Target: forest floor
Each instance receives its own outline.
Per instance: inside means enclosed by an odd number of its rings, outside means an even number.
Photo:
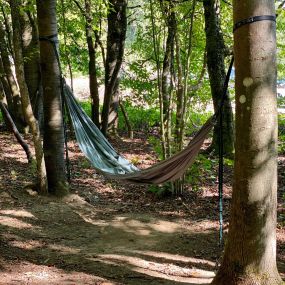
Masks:
[[[201,177],[203,182],[197,191],[186,190],[183,198],[164,197],[159,199],[146,186],[126,184],[106,180],[100,175],[96,174],[88,162],[79,151],[74,141],[69,141],[69,152],[72,174],[70,189],[70,195],[62,199],[40,196],[27,187],[33,179],[31,167],[27,163],[24,153],[10,133],[0,131],[0,271],[0,284],[53,285],[124,284],[149,285],[162,284],[168,285],[183,284],[209,284],[220,261],[222,250],[219,246],[219,231],[216,180]],[[136,161],[139,167],[146,167],[154,163],[155,154],[143,135],[138,134],[134,140],[122,139],[118,138],[112,141],[116,148],[131,161]],[[280,273],[285,277],[285,243],[284,212],[281,197],[285,187],[285,158],[281,155],[279,159],[280,174],[279,178],[278,245],[278,265]],[[231,189],[231,171],[227,170],[225,190],[225,219],[224,228],[226,233],[228,224]]]

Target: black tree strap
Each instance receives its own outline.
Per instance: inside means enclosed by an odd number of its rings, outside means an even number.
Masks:
[[[236,29],[237,29],[244,25],[250,24],[255,22],[269,20],[267,21],[272,21],[276,22],[276,16],[274,15],[261,15],[259,16],[253,16],[246,19],[241,20],[234,24],[233,31],[234,33]]]
[[[223,91],[221,99],[219,105],[219,107],[215,114],[216,120],[218,120],[219,126],[219,160],[218,177],[218,181],[219,203],[219,243],[221,247],[223,244],[223,189],[224,159],[224,155],[223,157],[224,152],[223,131],[223,107],[228,96],[228,86],[232,69],[234,61],[234,57],[232,57],[226,76],[223,88]]]
[[[57,38],[58,34],[54,34],[52,35],[39,37],[39,41],[47,41],[51,43],[54,50],[60,73],[61,96],[62,114],[63,118],[64,136],[66,163],[67,178],[70,183],[70,181],[71,176],[70,163],[68,151],[68,147],[67,142],[68,142],[67,135],[67,128],[65,118],[66,114],[65,113],[65,108],[63,96],[64,88],[65,81],[64,80],[60,61],[59,54],[57,49],[57,45],[59,42]]]

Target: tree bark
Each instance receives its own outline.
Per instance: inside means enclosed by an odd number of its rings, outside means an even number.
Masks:
[[[165,15],[166,19],[165,18],[167,29],[167,36],[164,55],[163,65],[161,77],[161,86],[163,105],[163,115],[165,127],[166,145],[166,154],[169,158],[171,154],[171,148],[170,144],[171,136],[171,100],[173,88],[173,74],[174,68],[173,63],[174,59],[174,50],[175,38],[177,30],[177,26],[176,15],[174,9],[174,4],[171,0],[169,3],[164,3],[164,1],[160,0],[160,3],[162,11]]]
[[[110,9],[108,15],[108,24],[107,47],[106,63],[105,74],[105,85],[104,100],[102,114],[102,132],[105,136],[107,133],[109,122],[109,113],[113,95],[117,93],[115,89],[118,76],[122,63],[124,53],[124,49],[127,26],[127,17],[126,12],[127,4],[127,0],[109,0]]]
[[[231,216],[228,237],[222,264],[212,284],[223,285],[278,285],[282,284],[276,265],[276,217],[277,195],[277,113],[276,90],[276,46],[275,23],[271,21],[259,21],[241,27],[235,31],[234,36],[235,71],[236,109],[236,152]],[[275,15],[274,0],[260,0],[242,1],[234,0],[234,23],[253,16],[262,15]]]
[[[4,28],[1,23],[0,26],[0,52],[3,65],[8,84],[9,84],[10,92],[12,94],[13,108],[13,115],[15,119],[16,124],[20,127],[24,127],[25,125],[23,116],[23,112],[21,104],[20,92],[15,78],[12,69],[11,60],[10,62],[8,48],[5,36],[5,32]]]
[[[90,94],[92,101],[92,119],[94,123],[95,123],[97,127],[100,127],[99,110],[100,105],[99,98],[98,83],[96,69],[96,53],[95,46],[93,40],[92,16],[91,13],[91,1],[89,0],[85,0],[85,10],[86,28],[85,26],[86,32],[86,37],[88,49],[89,57],[89,84]]]
[[[43,98],[41,82],[40,65],[39,43],[38,38],[39,38],[38,33],[37,25],[35,21],[34,16],[27,6],[31,4],[29,0],[22,0],[22,4],[24,8],[20,14],[21,31],[22,37],[22,42],[24,61],[24,65],[25,77],[27,85],[29,91],[30,99],[32,104],[33,112],[38,121],[41,131],[43,128]]]
[[[225,47],[223,37],[220,26],[219,13],[219,0],[203,0],[204,10],[206,40],[207,64],[213,102],[215,112],[219,109],[220,103],[222,97],[225,79],[226,77],[224,61],[225,57]],[[223,120],[222,125],[224,148],[224,155],[232,158],[233,152],[234,141],[233,136],[233,115],[230,100],[228,94],[227,95],[223,107]],[[220,127],[217,123],[214,128],[212,147],[209,147],[218,153],[220,138]]]
[[[40,133],[39,127],[33,113],[29,97],[29,94],[27,86],[25,82],[24,66],[21,42],[20,23],[19,19],[20,17],[20,0],[10,0],[11,14],[12,18],[13,32],[13,38],[15,57],[15,63],[16,73],[21,94],[21,99],[23,107],[25,118],[30,128],[32,133],[36,156],[37,164],[37,171],[39,192],[42,194],[47,194],[47,181],[45,164]]]
[[[63,119],[62,112],[60,72],[55,50],[52,42],[45,40],[40,41],[40,52],[41,68],[43,91],[44,113],[44,150],[47,172],[48,184],[50,193],[60,196],[67,194],[67,181],[65,169],[64,150],[64,140]],[[56,0],[37,0],[38,25],[40,38],[42,38],[54,35],[53,41],[57,41],[57,30],[56,7]]]
[[[14,112],[13,100],[10,87],[5,73],[4,67],[3,65],[1,55],[0,58],[0,79],[7,102],[8,111],[9,111],[13,116]]]
[[[35,98],[37,93],[39,89],[40,79],[40,66],[39,53],[38,34],[37,27],[33,16],[26,6],[29,4],[29,1],[23,1],[23,6],[24,8],[20,14],[21,31],[22,35],[22,41],[24,61],[24,66],[26,82],[28,87],[29,92],[31,101]]]

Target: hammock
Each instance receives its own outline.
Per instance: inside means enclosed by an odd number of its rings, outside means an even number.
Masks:
[[[216,115],[212,116],[202,127],[190,142],[186,148],[171,157],[152,166],[146,169],[140,170],[130,162],[123,157],[116,151],[97,127],[83,110],[76,100],[69,86],[64,83],[63,94],[65,104],[69,112],[72,123],[75,133],[77,141],[81,150],[98,172],[111,179],[119,179],[131,182],[150,184],[159,184],[170,181],[174,181],[181,177],[190,165],[192,165],[205,139],[216,122]]]

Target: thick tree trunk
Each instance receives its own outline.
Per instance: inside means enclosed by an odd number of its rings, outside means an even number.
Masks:
[[[217,111],[219,107],[223,92],[224,83],[226,77],[224,61],[225,47],[220,25],[219,16],[219,0],[204,0],[203,3],[204,7],[205,25],[206,40],[207,60],[207,64],[212,96],[215,111]],[[223,106],[223,131],[224,153],[227,156],[231,157],[233,153],[234,140],[233,137],[233,115],[229,97],[228,94]],[[214,128],[213,141],[211,147],[218,154],[220,135],[220,127],[218,123]]]
[[[47,172],[49,192],[61,196],[67,194],[67,182],[65,169],[64,150],[64,136],[62,110],[60,72],[55,50],[52,42],[46,40],[40,41],[40,50],[41,68],[43,91],[44,113],[44,150]],[[57,30],[56,7],[56,0],[38,0],[37,3],[38,21],[39,33],[40,38],[55,36],[50,40],[57,41]]]
[[[42,195],[47,193],[47,181],[45,164],[40,133],[38,125],[33,113],[29,97],[28,89],[26,83],[25,84],[24,66],[21,42],[20,23],[19,19],[20,11],[20,0],[10,0],[11,11],[13,27],[13,39],[15,55],[15,63],[16,73],[21,94],[21,99],[23,107],[25,118],[30,128],[32,133],[36,156],[37,164],[37,170],[39,191]]]
[[[124,54],[124,49],[127,26],[127,17],[126,12],[127,4],[127,0],[110,0],[109,3],[110,7],[108,15],[108,24],[107,47],[106,63],[105,74],[105,87],[104,100],[102,114],[102,133],[106,135],[108,129],[109,121],[109,113],[113,95],[117,93],[115,89]]]
[[[98,83],[96,71],[96,52],[93,40],[92,16],[91,11],[91,1],[89,0],[85,0],[85,7],[86,29],[86,37],[88,49],[89,57],[89,84],[90,94],[92,101],[92,119],[94,123],[95,123],[97,127],[100,127],[99,110],[99,103],[100,105],[99,98]]]
[[[260,21],[245,25],[236,30],[234,36],[234,47],[236,79],[236,144],[233,194],[231,215],[228,238],[222,264],[212,284],[223,285],[242,285],[246,284],[265,285],[282,285],[276,266],[276,225],[277,185],[277,114],[276,91],[276,46],[275,23],[271,21]],[[234,0],[234,23],[253,16],[262,15],[275,15],[273,0],[257,1],[259,0],[242,1]]]

